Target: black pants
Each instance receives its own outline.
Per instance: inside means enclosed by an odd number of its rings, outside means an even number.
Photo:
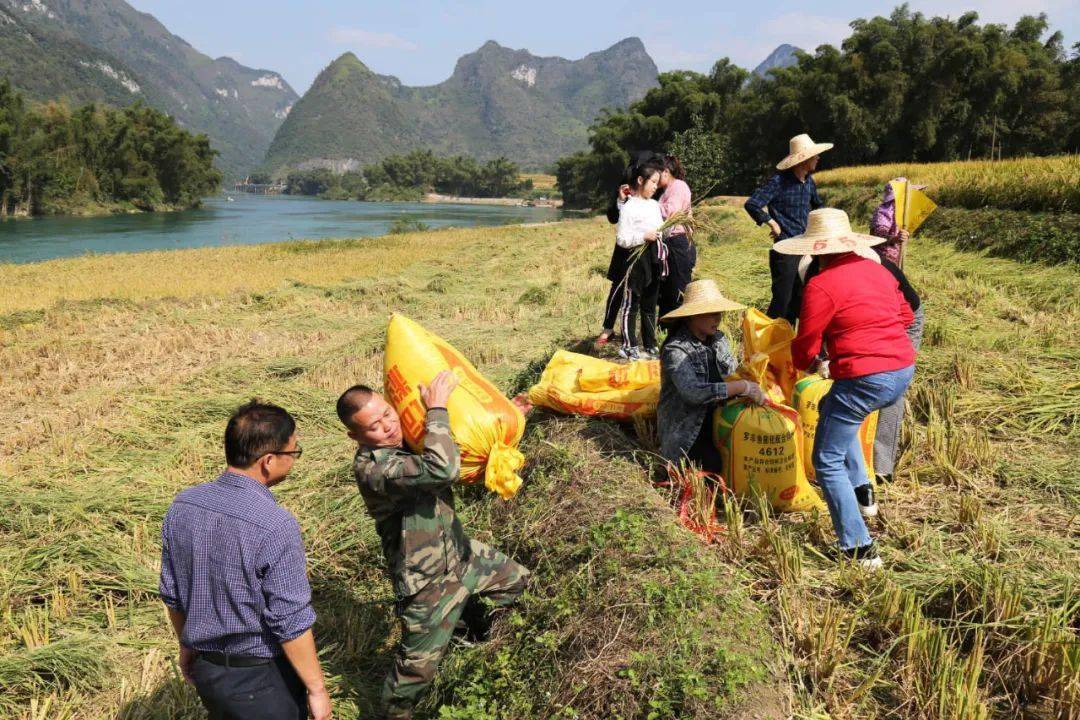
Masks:
[[[701,430],[692,446],[687,452],[688,459],[699,466],[702,470],[723,476],[723,462],[721,454],[713,441],[713,430],[712,412],[708,412]]]
[[[621,302],[620,281],[612,281],[610,290],[606,299],[603,326],[603,330],[613,331],[621,306]]]
[[[212,720],[304,720],[308,717],[306,688],[287,659],[281,656],[264,665],[249,667],[226,667],[211,663],[202,658],[196,658],[192,673],[198,693]]]
[[[638,346],[638,339],[635,326],[640,314],[641,334],[642,346],[646,349],[652,349],[657,347],[656,327],[657,317],[657,303],[660,284],[659,280],[653,280],[640,292],[624,288],[622,308],[623,311],[622,330],[623,341],[622,345],[625,350]]]
[[[659,305],[659,313],[661,317],[675,309],[681,304],[683,294],[692,277],[692,273],[696,264],[697,254],[696,246],[683,234],[670,236],[666,241],[668,252],[668,276],[660,281],[658,301]]]
[[[784,318],[794,325],[800,314],[803,286],[798,274],[798,267],[801,257],[797,255],[784,255],[770,249],[769,262],[771,277],[772,297],[767,312],[768,316],[775,319]]]

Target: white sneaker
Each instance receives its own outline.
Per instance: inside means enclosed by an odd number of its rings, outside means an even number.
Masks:
[[[641,359],[641,355],[637,347],[632,347],[630,348],[619,348],[618,356],[623,359],[634,361]]]
[[[867,546],[846,550],[842,550],[841,554],[854,561],[861,569],[872,572],[880,571],[885,565],[879,554],[876,543],[872,542]]]
[[[860,512],[864,518],[875,518],[878,514],[878,506],[875,500],[872,482],[867,484],[854,488],[857,499]]]

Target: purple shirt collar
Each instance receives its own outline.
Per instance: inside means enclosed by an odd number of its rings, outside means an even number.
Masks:
[[[260,482],[249,476],[226,469],[215,481],[235,487],[241,488],[252,489],[262,493],[267,497],[273,500],[274,498],[269,488]]]

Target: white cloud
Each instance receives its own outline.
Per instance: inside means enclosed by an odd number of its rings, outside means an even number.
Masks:
[[[693,46],[693,49],[687,49],[683,44],[662,39],[646,39],[647,51],[662,72],[670,70],[680,69],[706,71],[720,57],[722,52],[719,48],[705,47],[699,44]]]
[[[419,48],[416,44],[392,33],[374,32],[355,27],[335,26],[328,32],[329,39],[336,44],[351,45],[367,48],[390,49],[409,51],[414,51]]]
[[[798,12],[790,12],[772,18],[762,25],[763,32],[775,40],[774,46],[784,43],[789,43],[812,53],[819,45],[830,44],[839,47],[841,43],[851,32],[850,19],[837,18]]]

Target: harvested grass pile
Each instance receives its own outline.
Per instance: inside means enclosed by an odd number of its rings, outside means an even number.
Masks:
[[[516,504],[487,501],[471,508],[474,524],[501,529],[513,555],[534,569],[534,579],[521,611],[501,624],[494,642],[453,655],[433,701],[476,712],[468,717],[646,717],[712,718],[744,717],[751,707],[759,717],[785,717],[784,695],[776,680],[776,647],[756,630],[765,619],[763,609],[754,605],[743,588],[748,577],[717,553],[706,551],[696,536],[677,525],[663,496],[651,490],[650,472],[635,461],[636,444],[612,423],[581,418],[541,417],[532,420],[524,448],[530,460],[529,483]]]

